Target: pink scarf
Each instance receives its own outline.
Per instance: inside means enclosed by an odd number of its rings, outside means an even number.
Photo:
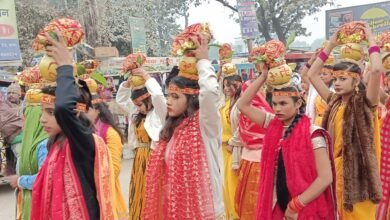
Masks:
[[[386,108],[388,111],[384,119],[383,124],[381,131],[381,149],[380,172],[380,177],[382,184],[382,188],[383,196],[378,206],[377,215],[376,220],[385,220],[388,214],[388,210],[390,198],[390,175],[387,173],[390,167],[390,111],[390,100],[389,98],[386,104]]]
[[[102,139],[103,137],[104,142],[107,143],[107,130],[109,129],[110,125],[101,121],[102,120],[98,120],[95,125],[96,129],[96,134],[100,136]]]
[[[210,173],[207,161],[207,157],[204,144],[201,136],[199,122],[199,111],[192,116],[184,120],[175,130],[171,140],[169,156],[166,162],[165,157],[167,146],[167,142],[163,141],[159,142],[156,149],[151,153],[146,172],[145,205],[142,219],[150,220],[153,219],[201,219],[208,220],[215,219]]]
[[[250,150],[258,150],[262,148],[263,144],[263,140],[266,130],[257,124],[252,121],[243,114],[240,114],[239,119],[239,132],[241,139],[244,143],[244,147]],[[255,97],[252,100],[252,105],[256,108],[261,109],[268,112],[273,113],[273,111],[261,94],[257,93]],[[247,81],[242,87],[242,95],[250,85],[250,81]]]
[[[281,145],[286,172],[286,177],[288,189],[291,197],[295,197],[299,195],[307,189],[317,177],[315,160],[313,146],[311,140],[310,128],[311,124],[308,116],[303,116],[293,129],[291,133],[287,139],[282,140],[283,130],[283,123],[276,118],[270,123],[265,136],[262,154],[260,182],[257,211],[257,219],[273,219],[273,212],[272,208],[274,180],[279,148]],[[335,195],[333,190],[335,186],[333,182],[323,193],[305,207],[299,214],[298,219],[303,220],[313,219],[334,220],[336,216]],[[335,174],[332,156],[332,150],[329,137],[326,132],[320,130],[321,134],[327,138],[329,155],[333,170],[333,175]]]

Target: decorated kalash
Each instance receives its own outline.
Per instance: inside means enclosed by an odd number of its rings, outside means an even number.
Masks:
[[[354,61],[361,61],[364,57],[364,53],[362,44],[366,39],[366,37],[364,31],[364,25],[358,22],[351,22],[342,26],[338,34],[338,42],[342,45],[340,49],[340,58],[345,60]]]
[[[130,74],[132,70],[142,67],[145,63],[146,61],[146,57],[143,53],[139,52],[135,52],[137,53],[129,54],[124,60],[122,69],[123,73],[129,74],[130,81],[132,82],[132,90],[141,89],[145,87],[145,80],[140,76]],[[137,101],[142,101],[141,99]],[[144,97],[142,98],[146,98],[148,97]]]
[[[213,37],[207,23],[198,23],[189,26],[180,34],[176,37],[173,43],[172,48],[172,56],[180,56],[182,57],[179,63],[179,76],[189,79],[194,80],[199,80],[198,72],[196,66],[197,60],[194,55],[191,51],[196,49],[196,44],[190,39],[193,37],[197,38],[200,42],[200,35],[205,35],[210,41]]]
[[[254,63],[256,68],[257,72],[262,72],[263,65],[267,65],[269,69],[268,77],[266,84],[275,88],[282,88],[287,86],[290,84],[290,80],[293,74],[291,67],[287,64],[284,58],[286,51],[285,47],[283,43],[277,40],[272,40],[252,50],[249,57],[249,61]]]
[[[84,38],[84,32],[80,23],[74,19],[68,18],[59,18],[61,19],[56,19],[51,22],[44,28],[39,32],[37,36],[34,40],[32,46],[35,51],[41,53],[45,53],[44,57],[42,59],[39,64],[39,68],[42,76],[45,80],[52,82],[56,82],[57,74],[56,70],[58,66],[52,57],[46,55],[45,51],[46,46],[51,45],[47,39],[45,34],[48,33],[53,39],[58,39],[58,37],[54,30],[60,31],[68,48],[71,51],[75,45],[79,44]]]

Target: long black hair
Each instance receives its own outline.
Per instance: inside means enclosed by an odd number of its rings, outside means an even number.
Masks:
[[[87,111],[92,105],[91,101],[92,97],[87,86],[85,82],[80,80],[78,84],[82,87],[76,86],[77,89],[76,92],[78,96],[76,100],[76,102],[86,104]],[[78,116],[78,118],[83,126],[84,126],[92,131],[94,131],[95,130],[94,125],[89,119],[86,114],[87,113],[81,112],[80,112]],[[65,138],[65,136],[61,133],[53,137],[49,137],[48,143],[47,146],[48,151],[49,151],[53,144],[58,140],[61,142],[60,147],[61,147],[63,142],[62,142]],[[52,86],[47,86],[43,88],[42,89],[42,93],[48,95],[55,96],[56,87]]]
[[[278,154],[278,162],[276,178],[276,190],[278,203],[283,212],[287,209],[287,206],[289,202],[289,193],[287,185],[286,174],[283,157],[282,151],[281,147]],[[297,97],[293,96],[295,97],[290,97],[292,98],[294,102],[299,102],[297,101],[302,100],[302,104],[299,109],[299,113],[295,116],[292,122],[286,130],[283,136],[283,139],[287,139],[291,133],[293,129],[300,120],[304,114],[305,112],[305,103],[302,97]],[[280,89],[274,90],[274,91],[297,92],[301,92],[296,87],[292,86]]]
[[[102,122],[107,124],[111,126],[119,135],[121,139],[122,145],[124,141],[124,136],[121,130],[118,125],[118,124],[115,120],[113,115],[108,106],[107,103],[103,102],[100,102],[93,105],[93,108],[99,111],[98,117]]]
[[[142,88],[133,90],[131,94],[131,99],[134,100],[147,93],[148,93],[148,91],[146,87],[144,87]],[[140,126],[139,125],[146,116],[146,115],[140,112],[137,112],[139,113],[134,114],[132,120],[136,127]],[[145,106],[146,107],[146,111],[148,112],[153,109],[153,106],[152,101],[150,96],[141,101]]]
[[[160,133],[160,139],[164,140],[165,141],[169,141],[171,138],[173,134],[176,127],[180,125],[180,124],[185,118],[190,117],[198,110],[199,110],[199,95],[194,95],[184,94],[187,100],[187,107],[184,113],[179,116],[175,117],[171,117],[167,115],[164,127],[163,128]],[[194,80],[190,80],[186,78],[178,76],[171,79],[170,84],[171,84],[175,85],[181,89],[187,88],[196,89],[200,89],[198,82],[198,81]]]

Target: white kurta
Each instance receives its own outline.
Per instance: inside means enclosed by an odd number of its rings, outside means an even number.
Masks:
[[[151,146],[153,150],[156,143],[159,139],[159,135],[162,128],[165,122],[165,118],[167,114],[167,107],[166,100],[164,96],[160,84],[152,77],[146,81],[145,86],[150,94],[152,99],[153,109],[147,113],[144,125],[145,129],[152,141]],[[129,123],[128,136],[128,144],[134,148],[137,148],[135,133],[133,126],[131,125],[132,117],[139,112],[138,111],[137,108],[131,99],[131,88],[126,87],[125,84],[128,82],[123,82],[120,86],[116,96],[116,101],[128,114]]]

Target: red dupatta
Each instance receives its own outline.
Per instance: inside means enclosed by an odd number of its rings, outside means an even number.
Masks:
[[[240,137],[244,144],[244,147],[250,150],[257,150],[262,148],[263,144],[263,140],[266,130],[248,118],[244,114],[240,114],[239,119],[239,131]],[[264,111],[272,113],[273,111],[261,94],[257,93],[252,100],[251,103],[253,107],[264,110]],[[245,91],[249,86],[251,81],[248,81],[242,85],[242,91],[241,96]]]
[[[208,220],[215,219],[211,182],[205,147],[201,136],[199,122],[199,111],[192,116],[183,120],[183,121],[175,130],[170,145],[168,160],[164,160],[167,148],[167,142],[163,141],[159,142],[156,149],[151,153],[146,172],[145,205],[142,219],[201,219]]]
[[[70,219],[85,220],[89,219],[89,215],[80,183],[77,173],[75,169],[68,140],[66,138],[61,148],[59,148],[58,142],[53,145],[47,157],[38,174],[33,186],[32,199],[31,220],[62,219]],[[97,193],[100,209],[100,219],[110,220],[114,219],[112,205],[112,182],[109,164],[110,157],[106,147],[102,139],[94,135],[95,145],[95,160],[94,175]]]
[[[283,130],[283,125],[281,121],[276,118],[270,123],[265,136],[264,145],[262,152],[261,170],[259,192],[257,210],[257,219],[272,219],[272,211],[273,191],[276,167],[279,149],[281,146],[286,172],[286,177],[288,189],[291,197],[295,197],[299,195],[307,189],[317,177],[316,167],[313,146],[311,140],[312,136],[310,132],[311,123],[307,116],[303,116],[296,125],[287,139],[282,140]],[[313,219],[333,220],[336,218],[335,193],[334,195],[335,180],[333,184],[326,189],[323,193],[305,207],[299,214],[298,219],[302,220]],[[332,156],[333,151],[331,146],[329,137],[324,130],[316,130],[327,139],[329,156],[331,160],[333,175],[335,174]]]

